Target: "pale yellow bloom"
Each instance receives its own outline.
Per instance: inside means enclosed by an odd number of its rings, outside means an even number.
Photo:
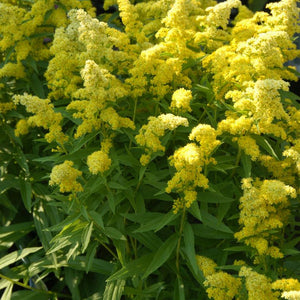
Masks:
[[[288,291],[288,292],[286,291],[282,293],[281,297],[285,299],[292,300],[300,300],[300,290],[296,291]]]
[[[61,144],[67,141],[68,137],[62,132],[61,122],[63,118],[60,113],[54,111],[54,106],[49,99],[40,99],[39,97],[30,95],[24,92],[24,95],[14,95],[13,99],[15,104],[21,104],[25,106],[27,111],[33,114],[33,116],[30,116],[27,120],[27,125],[31,127],[42,127],[50,131],[44,136],[49,143],[55,140],[56,141]]]

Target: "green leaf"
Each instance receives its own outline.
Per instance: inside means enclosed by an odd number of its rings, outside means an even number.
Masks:
[[[193,230],[196,236],[205,239],[232,239],[232,234],[230,233],[223,232],[209,227],[202,224],[192,224]]]
[[[247,155],[243,152],[241,155],[241,162],[243,169],[243,177],[246,178],[247,178],[251,177],[251,173],[252,165],[251,159],[249,155]]]
[[[233,233],[233,232],[230,228],[220,221],[215,217],[207,212],[203,210],[202,212],[203,224],[216,230],[228,233]]]
[[[96,137],[99,133],[99,131],[97,131],[92,133],[75,140],[74,144],[70,153],[71,154],[75,153],[76,152],[80,149],[90,141]]]
[[[11,298],[13,287],[14,284],[13,283],[9,283],[9,284],[6,288],[3,294],[2,295],[1,300],[10,300]]]
[[[171,255],[177,244],[178,238],[176,234],[173,234],[172,236],[168,238],[166,242],[162,244],[155,254],[152,260],[142,277],[144,279],[146,278],[152,273],[165,263]]]
[[[151,250],[154,251],[155,251],[161,246],[162,242],[160,238],[153,232],[149,231],[151,232],[143,233],[132,233],[132,236],[135,238],[146,247]]]
[[[51,231],[58,231],[62,229],[66,226],[72,223],[73,223],[80,218],[81,214],[74,214],[69,216],[63,221],[46,229],[46,230]]]
[[[198,202],[196,201],[194,201],[191,205],[189,209],[188,210],[195,218],[202,222],[202,218],[200,209],[199,208]]]
[[[108,203],[111,210],[113,214],[115,214],[115,210],[116,204],[115,198],[112,192],[110,191],[108,191],[107,194]]]
[[[15,251],[5,256],[0,259],[0,269],[2,269],[22,259],[28,255],[32,253],[34,253],[43,248],[41,247],[31,247],[16,251]]]
[[[60,154],[58,153],[56,154],[52,154],[54,155],[48,156],[40,157],[32,159],[32,161],[37,162],[42,162],[40,163],[48,162],[57,161],[57,160],[60,156]]]
[[[83,231],[82,234],[81,238],[82,246],[82,254],[86,250],[89,244],[93,229],[94,222],[90,222]]]
[[[93,263],[94,259],[97,249],[98,245],[97,243],[92,243],[94,244],[90,244],[87,250],[86,259],[86,272],[87,274],[90,270]]]
[[[43,230],[48,227],[49,223],[45,213],[42,201],[39,199],[39,205],[38,209],[37,206],[33,211],[33,217],[36,231],[39,238],[43,246],[46,251],[50,248],[50,242],[53,237],[50,231]]]
[[[229,247],[224,249],[224,251],[237,252],[248,252],[252,250],[252,248],[248,246],[232,246],[234,247]]]
[[[177,277],[174,291],[173,299],[176,300],[185,300],[184,284],[183,283],[181,279]]]
[[[107,283],[104,293],[103,298],[103,300],[120,300],[123,294],[124,287],[125,283],[125,280],[117,280],[115,281],[111,281]]]
[[[94,222],[102,228],[104,227],[103,218],[102,220],[102,215],[98,213],[95,211],[89,211],[89,214],[92,218]]]
[[[127,279],[125,278],[131,277],[135,275],[140,275],[144,274],[148,266],[153,259],[154,255],[155,254],[147,254],[126,264],[119,270],[110,276],[107,280],[107,282],[114,281],[120,279]]]
[[[222,194],[215,192],[198,192],[198,198],[200,202],[213,203],[229,203],[235,201],[235,199],[223,196]]]
[[[300,251],[296,249],[288,248],[290,249],[286,248],[283,248],[285,249],[282,249],[283,254],[286,255],[299,255],[300,253]]]
[[[80,281],[80,277],[77,270],[74,270],[70,268],[66,268],[65,271],[65,281],[70,291],[71,291],[72,297],[73,300],[79,300],[81,299],[80,294],[79,285]]]
[[[111,181],[111,182],[108,183],[108,186],[113,189],[120,190],[126,190],[129,188],[127,187],[122,185],[116,182]]]
[[[265,5],[268,1],[269,0],[254,0],[249,3],[249,7],[252,11],[256,12],[254,11],[259,11],[263,10],[263,9]]]
[[[26,156],[24,154],[18,147],[16,150],[16,160],[19,165],[26,175],[29,175],[30,174],[28,165]]]
[[[270,155],[278,160],[280,159],[270,144],[267,139],[261,136],[255,135],[251,136],[256,140],[257,144],[260,146],[270,154]]]
[[[45,99],[45,92],[43,86],[43,84],[37,75],[38,74],[33,73],[30,81],[32,90],[36,96],[37,96],[42,99]]]
[[[125,286],[124,291],[124,295],[128,296],[132,298],[132,296],[138,296],[140,300],[141,299],[158,299],[158,297],[161,292],[164,288],[164,282],[159,282],[147,287],[146,287],[141,290],[140,288],[136,288],[128,287]]]
[[[104,230],[104,232],[108,237],[113,239],[126,241],[126,238],[120,231],[113,227],[105,227]]]
[[[2,245],[6,243],[12,243],[16,241],[30,232],[34,229],[34,226],[32,222],[26,222],[22,223],[19,223],[8,226],[2,227],[0,229],[0,245]]]
[[[24,205],[27,210],[27,211],[31,212],[31,204],[32,206],[31,195],[32,191],[31,189],[31,185],[30,183],[25,181],[25,180],[20,178],[20,189],[21,195]]]
[[[288,105],[290,105],[290,103],[285,99],[287,99],[291,100],[293,105],[299,110],[300,109],[300,105],[297,100],[299,100],[300,98],[300,96],[299,96],[295,94],[290,91],[286,91],[280,90],[279,91],[281,98],[281,100]],[[290,70],[290,71],[295,72],[295,70],[291,69]]]
[[[36,62],[31,56],[29,56],[24,60],[21,62],[27,67],[29,67],[33,69],[37,74],[39,73],[38,70]]]
[[[37,291],[19,290],[21,291],[17,291],[12,294],[11,300],[49,300],[49,295],[45,294],[46,293],[41,293]]]
[[[93,263],[90,267],[90,272],[93,272],[101,274],[110,275],[112,272],[114,264],[105,260],[94,258]],[[67,266],[73,268],[77,270],[85,271],[87,270],[87,266],[86,257],[82,256],[75,256],[77,257],[73,260],[66,261],[66,260],[59,262],[63,266]]]
[[[197,280],[202,281],[204,280],[197,264],[196,258],[195,247],[194,233],[192,227],[189,223],[185,223],[183,234],[184,236],[185,253],[190,266],[190,268],[194,276]]]
[[[180,216],[178,215],[180,214],[175,214],[172,212],[170,212],[166,214],[161,214],[155,217],[153,217],[153,219],[141,225],[142,226],[133,232],[145,232],[153,230],[156,232],[163,228],[165,226],[173,221]]]

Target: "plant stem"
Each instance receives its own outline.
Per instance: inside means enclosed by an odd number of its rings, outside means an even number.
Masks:
[[[137,96],[134,100],[134,108],[132,120],[135,124],[136,113],[137,107]],[[129,145],[129,149],[131,149],[132,145],[132,140],[130,140]]]
[[[234,175],[239,164],[241,157],[242,151],[240,147],[238,147],[238,153],[236,158],[235,167],[232,172],[229,178],[232,178]]]
[[[176,263],[177,275],[179,279],[180,277],[179,261],[180,253],[180,248],[182,236],[182,234],[184,227],[185,216],[186,212],[185,207],[184,205],[183,212],[181,218],[179,233],[179,237],[177,245],[176,254]]]
[[[69,298],[71,299],[72,297],[69,295],[64,294],[50,291],[46,290],[38,289],[25,284],[10,278],[0,273],[0,277],[12,283],[13,284],[17,285],[26,289],[27,289],[38,292],[54,296],[58,297]]]

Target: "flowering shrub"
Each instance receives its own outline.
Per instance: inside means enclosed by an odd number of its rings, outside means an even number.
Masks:
[[[295,34],[299,32],[299,10],[296,0],[284,0],[266,5],[267,11],[252,12],[238,0],[217,1],[171,0],[146,1],[112,0],[104,2],[105,10],[114,4],[119,11],[96,17],[90,2],[75,0],[39,1],[1,1],[0,30],[1,67],[0,71],[1,161],[1,179],[0,280],[5,299],[21,297],[91,299],[250,299],[298,299],[300,291],[299,212],[300,128],[299,97],[289,91],[289,81],[297,81],[298,71],[286,64],[300,55],[294,43]]]

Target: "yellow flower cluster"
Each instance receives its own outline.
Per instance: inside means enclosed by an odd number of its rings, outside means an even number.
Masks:
[[[192,92],[183,88],[180,88],[173,93],[170,108],[174,110],[177,109],[178,111],[185,112],[191,112],[190,102],[192,99]]]
[[[282,293],[281,297],[285,299],[292,300],[300,300],[300,292],[299,290],[297,291],[290,291],[286,292],[286,291]]]
[[[31,116],[26,120],[20,120],[16,127],[15,134],[18,136],[22,134],[26,134],[28,131],[28,127],[42,127],[50,131],[45,135],[45,138],[49,143],[55,140],[57,143],[62,144],[68,140],[68,137],[62,132],[62,128],[60,124],[63,118],[61,114],[54,111],[54,106],[49,99],[41,99],[36,96],[32,96],[25,93],[22,95],[14,95],[13,99],[15,104],[20,104],[26,106],[26,111],[35,115]]]
[[[111,160],[108,155],[109,151],[112,146],[112,142],[111,138],[107,138],[102,141],[101,146],[101,150],[99,151],[94,152],[90,155],[88,156],[87,160],[87,164],[89,168],[89,171],[93,174],[103,173],[109,169],[111,165]]]
[[[73,167],[74,163],[71,161],[66,160],[65,162],[59,165],[54,166],[50,175],[50,179],[49,184],[52,185],[59,185],[60,189],[60,192],[78,192],[83,191],[83,187],[80,183],[76,181],[77,177],[81,176],[82,172],[74,168]]]
[[[177,171],[171,180],[169,180],[166,190],[167,193],[173,192],[182,193],[185,195],[181,198],[175,200],[173,208],[175,213],[184,206],[189,207],[196,200],[197,196],[196,188],[201,188],[208,189],[208,178],[202,173],[205,166],[211,163],[215,164],[216,163],[215,159],[210,156],[214,150],[221,142],[216,139],[217,134],[214,128],[209,125],[201,124],[193,128],[189,136],[189,140],[198,142],[198,144],[194,143],[190,143],[176,150],[170,158],[170,164],[175,167],[176,171]]]
[[[222,46],[225,42],[229,40],[229,35],[226,30],[228,26],[231,11],[233,8],[237,8],[241,6],[241,2],[238,0],[230,0],[214,5],[216,3],[211,3],[213,6],[207,7],[204,15],[198,17],[197,20],[204,29],[196,33],[195,38],[195,42],[206,45],[207,51],[211,51],[217,49]]]
[[[196,258],[197,264],[199,268],[205,277],[206,277],[215,273],[216,272],[215,267],[216,269],[217,265],[213,260],[209,258],[204,256],[196,255]]]
[[[183,126],[187,127],[188,123],[187,119],[182,117],[176,116],[172,114],[163,114],[156,117],[149,117],[147,125],[143,125],[139,131],[139,134],[135,136],[136,141],[140,146],[145,147],[146,153],[141,157],[140,161],[142,165],[148,164],[151,158],[151,154],[158,151],[165,151],[165,147],[161,143],[159,138],[163,136],[166,130],[173,130],[179,126]]]
[[[22,119],[21,120],[20,119],[16,125],[15,132],[15,134],[17,137],[21,135],[26,135],[29,131],[29,127],[30,127],[27,121],[28,120]]]
[[[239,273],[239,276],[245,278],[245,283],[248,293],[248,300],[255,300],[259,299],[264,300],[277,300],[278,298],[277,294],[273,293],[272,290],[271,280],[265,276],[254,271],[250,268],[245,266],[242,266]]]
[[[288,196],[295,198],[296,196],[296,192],[294,188],[286,185],[282,182],[277,180],[265,180],[262,182],[257,180],[253,184],[251,178],[243,179],[243,184],[242,186],[244,193],[240,200],[240,217],[239,222],[243,227],[240,232],[235,233],[235,237],[240,241],[241,241],[257,250],[257,262],[261,256],[270,256],[274,258],[282,258],[283,255],[278,247],[273,245],[279,237],[276,233],[280,233],[286,224],[289,214],[289,203]]]
[[[279,279],[272,283],[272,289],[277,290],[288,291],[292,291],[299,290],[300,292],[300,282],[296,279],[290,278],[288,279]]]
[[[204,256],[196,255],[197,264],[205,278],[204,284],[207,294],[210,299],[218,300],[229,299],[227,300],[237,299],[242,300],[246,299],[251,300],[272,300],[279,299],[280,294],[278,290],[284,291],[281,296],[286,295],[286,299],[299,299],[292,297],[297,297],[300,289],[300,282],[297,280],[292,278],[286,279],[278,279],[271,283],[271,279],[262,274],[258,273],[246,265],[246,263],[242,261],[233,263],[241,266],[237,277],[222,271],[217,270],[217,264],[211,259]],[[247,297],[245,294],[244,287],[246,291]]]
[[[68,23],[67,15],[65,10],[69,10],[72,8],[82,8],[86,9],[94,16],[94,10],[91,5],[90,1],[66,0],[62,0],[58,3],[54,0],[47,1],[43,0],[38,0],[31,2],[26,2],[26,6],[12,1],[6,3],[0,2],[0,8],[1,12],[0,19],[0,51],[3,53],[12,48],[13,50],[8,62],[0,70],[0,78],[7,76],[18,78],[26,76],[25,67],[21,61],[25,59],[29,56],[36,60],[41,60],[48,59],[50,55],[49,47],[46,42],[52,41],[50,37],[54,32],[53,28],[64,26]]]
[[[196,258],[199,269],[200,269],[205,277],[204,285],[209,298],[216,300],[231,300],[235,297],[239,295],[239,291],[242,285],[242,282],[240,278],[237,278],[225,272],[221,271],[216,271],[217,264],[212,260],[206,257],[197,255]]]
[[[79,137],[94,130],[99,129],[103,123],[109,124],[113,131],[123,127],[134,129],[135,128],[134,123],[128,118],[120,117],[113,107],[108,107],[107,101],[115,102],[117,98],[122,97],[126,95],[126,91],[119,80],[109,73],[108,70],[100,68],[94,61],[88,60],[81,72],[81,75],[84,81],[84,88],[79,90],[74,94],[75,96],[90,100],[73,100],[67,107],[68,110],[76,110],[79,112],[72,114],[76,118],[81,118],[83,122],[78,126],[75,138]]]
[[[83,10],[78,10],[71,10],[68,14],[71,23],[65,28],[61,27],[56,30],[52,47],[51,46],[50,51],[54,56],[50,61],[45,75],[50,89],[50,96],[57,99],[63,96],[68,97],[85,99],[87,91],[83,93],[76,90],[81,88],[84,79],[86,81],[87,89],[91,90],[93,84],[100,86],[102,82],[101,77],[109,76],[108,81],[105,80],[107,86],[113,81],[112,91],[110,97],[125,96],[130,88],[123,85],[121,81],[116,78],[116,75],[124,73],[124,68],[128,68],[132,59],[129,47],[130,40],[126,34],[110,27],[105,23],[93,18]],[[97,75],[93,76],[90,72],[98,66]],[[98,74],[101,70],[105,73],[102,75]],[[114,70],[115,76],[111,74]],[[99,92],[98,97],[102,94]],[[81,70],[81,77],[79,73]]]
[[[103,173],[108,170],[111,164],[111,160],[107,154],[103,151],[101,150],[99,151],[93,152],[92,154],[88,156],[87,160],[87,164],[89,168],[89,171],[93,174]]]

